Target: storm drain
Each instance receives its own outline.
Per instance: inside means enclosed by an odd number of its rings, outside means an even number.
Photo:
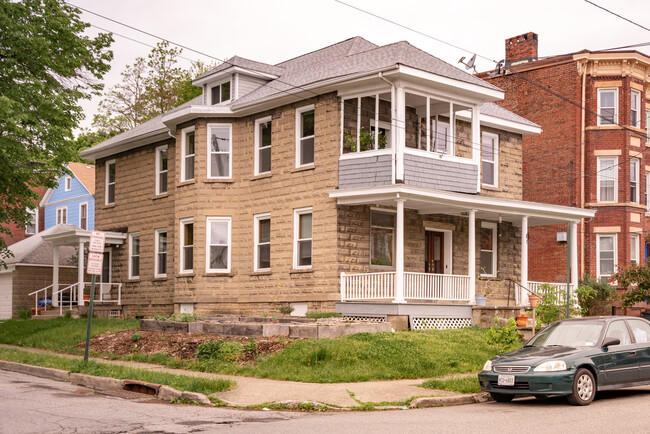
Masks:
[[[148,395],[157,395],[161,385],[157,384],[133,380],[124,380],[123,390],[125,391]]]
[[[99,392],[105,395],[113,396],[133,401],[145,403],[163,403],[166,402],[159,399],[151,394],[135,392],[127,390],[106,390]]]

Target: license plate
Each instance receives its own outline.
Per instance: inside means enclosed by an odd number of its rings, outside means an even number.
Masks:
[[[498,378],[498,385],[501,386],[514,386],[515,382],[515,376],[513,375],[499,375]]]

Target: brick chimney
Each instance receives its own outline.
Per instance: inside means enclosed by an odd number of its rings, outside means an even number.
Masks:
[[[505,40],[506,63],[510,64],[513,63],[524,63],[528,61],[535,61],[538,57],[538,34],[529,31],[528,33],[520,35]]]

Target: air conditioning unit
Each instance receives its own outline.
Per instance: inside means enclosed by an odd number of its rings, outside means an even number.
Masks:
[[[567,232],[557,232],[556,237],[557,241],[560,242],[567,242],[568,238],[567,236]]]

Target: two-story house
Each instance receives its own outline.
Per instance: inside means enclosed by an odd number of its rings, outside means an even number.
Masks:
[[[538,58],[538,36],[533,32],[506,39],[506,60],[499,70],[478,75],[506,91],[505,99],[497,103],[533,121],[542,127],[543,134],[525,137],[523,141],[523,199],[596,210],[595,218],[583,219],[578,226],[579,272],[606,280],[621,266],[644,263],[646,259],[646,234],[650,227],[646,218],[650,191],[650,160],[646,152],[650,143],[648,132],[650,125],[650,56],[632,50],[588,51]],[[531,230],[530,247],[531,257],[541,259],[529,262],[529,275],[536,280],[566,281],[566,229],[565,225]]]
[[[95,170],[94,166],[82,163],[71,162],[67,164],[67,168],[72,174],[65,174],[58,179],[56,187],[48,189],[39,204],[44,211],[44,230],[59,224],[71,224],[83,230],[94,230],[95,192]]]
[[[504,98],[502,89],[462,71],[405,42],[380,46],[356,37],[274,65],[234,57],[193,81],[204,90],[201,96],[165,114],[82,152],[83,158],[96,161],[96,229],[125,234],[125,243],[107,247],[107,275],[123,284],[121,303],[127,316],[177,312],[210,313],[269,313],[288,303],[300,312],[337,310],[351,316],[380,317],[409,316],[412,324],[437,321],[449,325],[469,325],[476,294],[490,284],[494,304],[528,304],[520,285],[527,286],[528,227],[558,223],[576,225],[581,218],[593,216],[593,211],[522,201],[522,136],[541,132],[535,124],[492,103]]]

